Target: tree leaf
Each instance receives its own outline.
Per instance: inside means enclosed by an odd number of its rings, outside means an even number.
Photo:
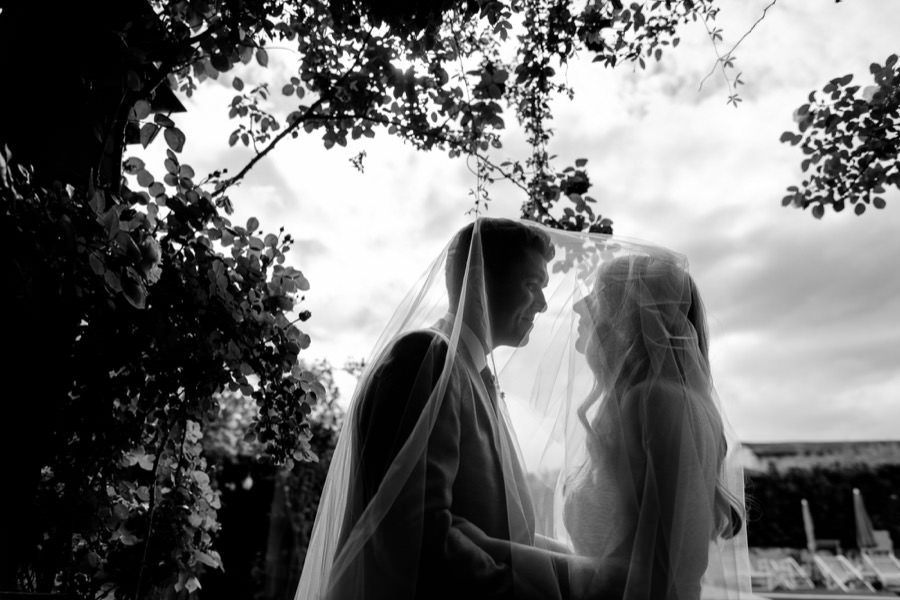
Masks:
[[[122,291],[122,287],[120,278],[114,271],[106,270],[104,274],[105,282],[113,291],[117,293]]]
[[[153,182],[148,188],[148,193],[153,197],[159,196],[165,194],[165,188],[162,183],[158,182]]]
[[[256,52],[256,59],[259,65],[263,67],[268,67],[268,56],[267,51],[263,48],[258,48]]]
[[[126,85],[127,89],[133,92],[138,92],[142,89],[143,85],[143,81],[136,71],[129,69],[126,74]]]
[[[152,142],[158,134],[160,127],[153,123],[144,123],[140,130],[140,142],[143,148],[147,148]]]
[[[196,470],[192,473],[192,477],[198,485],[203,486],[208,486],[210,482],[210,477],[205,471]]]
[[[164,136],[168,146],[175,152],[181,152],[186,140],[184,133],[179,129],[175,127],[170,127],[165,129]]]
[[[126,277],[122,287],[122,292],[128,302],[135,308],[143,310],[146,306],[146,298],[147,292],[143,283],[138,278],[140,276],[129,267],[128,268],[130,273],[134,273],[132,276]]]
[[[123,168],[127,174],[136,174],[145,168],[145,164],[143,160],[137,157],[130,157],[123,162]]]
[[[93,272],[98,275],[105,275],[106,268],[101,259],[96,254],[92,252],[89,256],[89,264]]]
[[[194,555],[196,561],[209,567],[214,568],[221,568],[221,563],[220,559],[216,556],[214,556],[210,553],[208,553],[197,550]]]
[[[252,232],[256,231],[259,227],[259,223],[258,219],[254,217],[250,217],[246,224],[246,229],[248,232]]]
[[[133,119],[139,121],[147,118],[150,114],[151,110],[151,106],[148,101],[143,99],[138,99],[135,103],[132,109],[132,115]]]
[[[155,456],[144,452],[140,452],[140,453],[136,455],[137,463],[141,469],[148,471],[152,471],[154,468],[154,462]]]
[[[221,53],[216,53],[212,55],[210,63],[217,71],[222,72],[228,71],[231,67],[231,63],[228,57]]]
[[[159,125],[165,127],[174,127],[175,125],[174,121],[167,116],[160,113],[154,114],[154,122]]]
[[[152,174],[147,170],[142,168],[136,174],[138,184],[143,187],[147,187],[154,182],[154,178]]]

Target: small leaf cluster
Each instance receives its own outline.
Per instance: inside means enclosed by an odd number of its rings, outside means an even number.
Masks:
[[[537,180],[531,179],[532,188],[530,196],[531,200],[523,208],[522,217],[549,224],[559,229],[570,231],[586,231],[607,234],[612,233],[612,221],[596,213],[592,206],[597,201],[587,193],[592,185],[586,170],[587,158],[576,159],[574,166],[567,167],[561,171]],[[558,205],[561,198],[565,198],[570,204],[559,209]]]
[[[687,0],[683,1],[657,0],[650,2],[633,2],[627,5],[619,0],[612,0],[607,2],[589,2],[578,19],[577,35],[587,49],[594,54],[594,60],[612,68],[623,61],[636,62],[641,68],[645,68],[649,59],[660,61],[666,47],[677,47],[680,41],[677,32],[680,25],[701,20],[714,20],[718,9],[713,8],[713,0]]]
[[[874,84],[864,87],[853,85],[853,75],[834,78],[819,91],[810,92],[807,102],[796,110],[794,116],[798,132],[784,131],[780,141],[799,147],[805,156],[801,164],[801,170],[809,175],[798,185],[788,186],[782,205],[805,209],[810,208],[813,216],[819,220],[829,207],[837,213],[852,205],[855,215],[863,215],[869,205],[880,210],[886,206],[885,193],[890,186],[900,190],[900,86],[900,66],[897,55],[893,54],[882,64],[872,63],[869,70],[874,80]]]
[[[219,544],[222,559],[229,568],[225,573],[210,572],[200,581],[204,584],[203,594],[222,593],[242,581],[261,594],[264,588],[270,597],[288,597],[294,594],[307,550],[320,498],[344,415],[338,400],[341,394],[334,380],[335,367],[325,360],[304,360],[299,361],[302,369],[315,375],[322,392],[310,415],[310,444],[318,460],[275,466],[264,462],[266,452],[258,440],[248,441],[248,433],[258,418],[259,408],[252,398],[229,392],[219,395],[220,411],[218,420],[207,425],[204,438],[204,455],[212,466],[212,485],[222,496],[222,503],[227,507],[229,501],[240,502],[240,508],[221,513],[222,533]],[[248,522],[257,523],[262,534],[266,523],[278,530],[274,535],[243,538],[240,533]],[[263,557],[267,557],[264,583],[256,575]],[[342,369],[358,377],[355,365],[348,362]],[[263,491],[270,480],[274,486],[272,497]],[[250,496],[256,499],[250,506],[247,502]],[[239,532],[228,531],[234,525]]]
[[[548,148],[554,132],[550,125],[553,115],[551,103],[554,96],[562,94],[572,97],[575,93],[557,73],[563,72],[568,61],[581,50],[593,56],[592,60],[610,68],[628,61],[645,68],[647,59],[660,60],[666,47],[678,46],[677,28],[684,23],[700,19],[714,20],[716,12],[708,1],[633,3],[627,6],[621,2],[592,2],[576,7],[573,3],[541,0],[524,0],[512,3],[511,12],[521,16],[521,26],[515,62],[506,68],[514,75],[514,85],[508,87],[507,98],[525,132],[531,152],[527,159],[503,162],[499,171],[528,192],[528,198],[522,205],[522,215],[559,228],[612,232],[612,221],[594,216],[588,205],[593,199],[585,200],[579,191],[572,193],[569,188],[577,189],[588,180],[582,163],[567,167],[560,173],[552,165],[554,157]],[[550,209],[558,202],[568,205],[558,218],[551,215]],[[520,177],[527,173],[523,184]]]

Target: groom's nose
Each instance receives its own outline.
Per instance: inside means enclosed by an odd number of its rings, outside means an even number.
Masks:
[[[545,296],[543,290],[540,290],[537,295],[536,302],[538,307],[537,312],[545,312],[548,307]]]

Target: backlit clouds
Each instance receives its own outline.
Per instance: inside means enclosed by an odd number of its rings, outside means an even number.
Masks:
[[[792,111],[832,77],[852,72],[865,83],[869,63],[896,51],[894,26],[900,21],[900,3],[824,3],[808,0],[777,4],[736,52],[745,102],[737,110],[725,103],[727,92],[719,73],[697,87],[716,59],[702,26],[696,23],[683,31],[681,45],[648,71],[605,70],[595,64],[572,64],[566,72],[577,98],[557,101],[553,151],[564,161],[587,157],[599,212],[614,219],[617,234],[664,245],[687,255],[709,311],[716,386],[739,437],[748,441],[897,438],[900,409],[900,197],[890,195],[887,209],[863,216],[830,213],[820,222],[803,212],[779,206],[786,186],[800,182],[800,150],[778,142],[781,131],[793,128]],[[283,225],[297,240],[290,259],[312,282],[305,305],[314,315],[305,325],[313,340],[306,357],[327,357],[338,365],[348,357],[366,356],[401,299],[457,229],[468,221],[475,178],[462,160],[416,153],[410,147],[382,135],[357,147],[324,151],[319,139],[304,135],[284,143],[255,167],[233,195],[238,223],[256,215],[267,231]],[[186,157],[200,174],[226,165],[232,173],[250,158],[250,151],[224,146],[233,125],[225,118],[233,92],[224,80],[201,88],[178,123],[188,134]],[[754,22],[768,1],[724,3],[719,17],[726,37],[722,52]],[[520,189],[498,183],[488,215],[515,217],[523,198]],[[520,135],[510,133],[498,161],[524,151]],[[367,151],[365,174],[357,173],[348,160],[361,149]],[[276,99],[285,112],[290,103]]]

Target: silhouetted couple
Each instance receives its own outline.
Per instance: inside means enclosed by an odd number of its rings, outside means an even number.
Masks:
[[[301,599],[559,599],[696,600],[702,597],[737,598],[750,592],[746,537],[742,529],[743,483],[711,380],[704,307],[682,256],[656,246],[594,234],[561,232],[523,221],[480,218],[460,230],[398,309],[374,351],[353,398],[329,472],[296,598]]]

